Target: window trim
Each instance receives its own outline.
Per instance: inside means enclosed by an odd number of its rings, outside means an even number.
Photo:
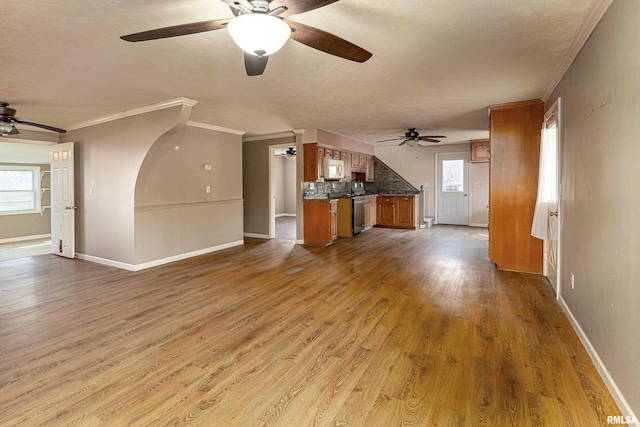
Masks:
[[[27,191],[34,191],[35,201],[35,208],[27,210],[0,211],[0,216],[31,214],[41,214],[41,170],[40,166],[22,165],[16,165],[0,164],[0,170],[15,171],[29,171],[33,172],[33,190],[24,190]]]

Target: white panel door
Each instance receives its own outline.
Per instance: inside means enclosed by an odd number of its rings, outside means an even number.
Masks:
[[[437,155],[437,224],[469,225],[468,169],[469,159],[469,153],[455,153],[452,154]]]
[[[550,145],[550,157],[544,160],[550,162],[550,167],[546,169],[550,172],[550,179],[553,185],[555,191],[550,194],[548,205],[547,237],[544,241],[544,274],[548,279],[556,293],[559,294],[558,283],[558,253],[559,205],[559,164],[558,160],[559,148],[558,140],[557,111],[556,115],[552,115],[545,123],[545,127],[553,131],[549,135],[549,139],[546,143]]]
[[[74,194],[74,148],[73,143],[64,143],[51,146],[51,253],[70,258],[75,258],[75,212],[76,208]]]

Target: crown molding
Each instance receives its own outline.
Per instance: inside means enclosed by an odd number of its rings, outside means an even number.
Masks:
[[[205,123],[198,122],[192,121],[187,121],[186,126],[194,127],[199,128],[217,131],[232,134],[243,136],[245,133],[244,131],[228,128],[213,125]]]
[[[0,137],[0,142],[17,143],[27,144],[34,145],[38,145],[49,146],[58,144],[60,142],[52,141],[35,140],[29,139],[10,138],[4,137]]]
[[[613,0],[596,0],[595,3],[576,37],[562,59],[545,91],[542,99],[546,102],[553,92],[583,47],[611,4]]]
[[[105,123],[116,120],[146,113],[168,108],[179,106],[185,106],[192,107],[196,105],[197,101],[186,98],[177,98],[168,101],[134,109],[86,121],[67,127],[66,130],[70,131]]]
[[[298,133],[302,133],[305,131],[301,132],[289,131],[290,132],[286,132],[271,134],[256,136],[254,136],[243,138],[243,142],[249,142],[266,140],[273,139],[288,137],[293,137]]]

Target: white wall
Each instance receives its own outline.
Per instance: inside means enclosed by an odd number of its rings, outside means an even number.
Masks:
[[[489,163],[470,163],[470,167],[469,171],[470,175],[469,179],[470,183],[470,225],[477,226],[488,226],[488,220],[489,188]]]
[[[548,108],[558,97],[562,97],[561,126],[562,203],[561,208],[561,297],[577,321],[631,408],[636,414],[640,414],[640,303],[640,179],[640,48],[640,3],[636,0],[615,0],[546,104]],[[570,273],[575,274],[575,290],[570,287]]]
[[[275,215],[277,216],[286,213],[285,208],[285,165],[286,159],[282,156],[274,156],[274,181],[273,185],[275,202]]]
[[[470,153],[470,143],[465,143],[433,146],[379,146],[375,148],[375,155],[415,187],[419,189],[421,185],[425,185],[427,202],[425,212],[427,217],[435,217],[435,199],[436,195],[435,170],[435,158],[437,153]],[[471,164],[469,180],[471,184],[470,191],[471,202],[470,209],[471,222],[475,225],[486,225],[487,221],[486,214],[486,207],[489,195],[488,188],[488,163]],[[473,186],[476,181],[479,186]]]

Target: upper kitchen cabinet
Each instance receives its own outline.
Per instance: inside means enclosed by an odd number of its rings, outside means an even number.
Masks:
[[[374,160],[374,156],[370,155],[371,156],[367,156],[366,166],[366,170],[365,174],[366,178],[366,182],[374,182],[374,166],[375,162]]]
[[[541,129],[544,115],[544,103],[540,100],[532,100],[494,106],[490,107],[490,136],[491,158],[490,166],[489,235],[489,258],[501,269],[537,273],[542,273],[543,259],[543,242],[531,236],[531,229],[537,193]]]
[[[324,177],[323,171],[325,154],[325,148],[321,147],[314,143],[304,144],[303,149],[304,162],[303,167],[303,180],[307,182],[316,181]]]

